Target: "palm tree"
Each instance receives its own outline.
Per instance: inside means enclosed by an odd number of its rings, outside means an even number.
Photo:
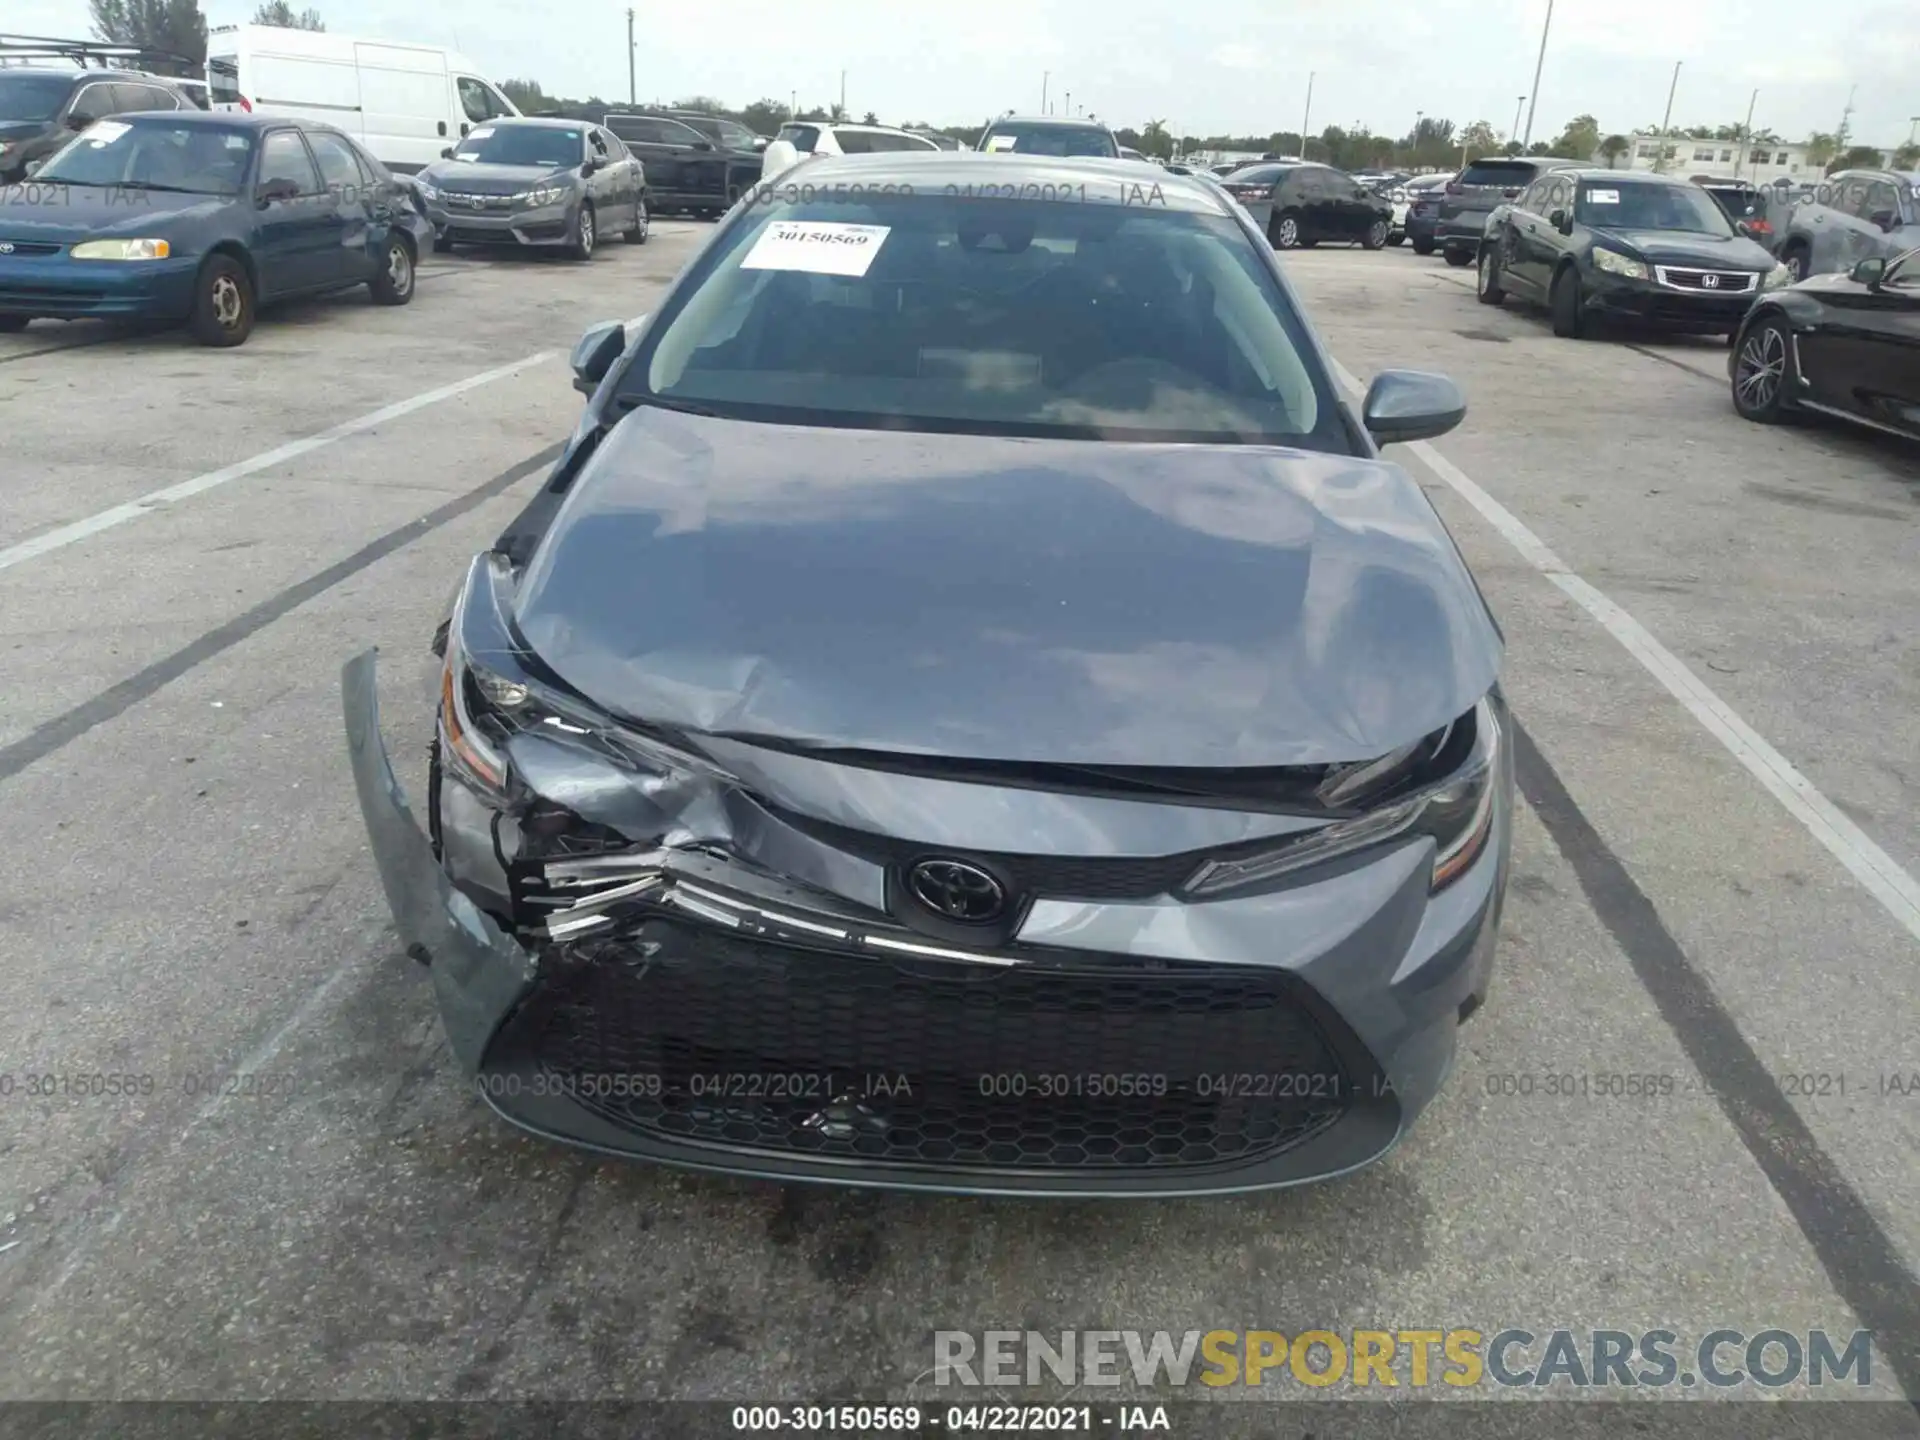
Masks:
[[[1807,156],[1809,163],[1815,166],[1824,167],[1834,156],[1838,148],[1838,139],[1836,135],[1824,132],[1815,132],[1809,136],[1807,143]]]
[[[1144,154],[1159,158],[1170,158],[1173,153],[1172,138],[1163,119],[1148,120],[1141,133],[1139,148]]]
[[[1628,152],[1631,148],[1631,142],[1625,137],[1616,133],[1605,137],[1599,146],[1608,168],[1616,168],[1618,157]]]

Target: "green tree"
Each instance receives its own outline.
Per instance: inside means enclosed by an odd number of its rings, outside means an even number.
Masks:
[[[252,18],[252,23],[266,26],[322,32],[326,29],[318,11],[310,8],[295,12],[285,0],[262,0]]]
[[[1600,126],[1594,116],[1583,114],[1570,121],[1550,147],[1551,154],[1562,158],[1588,160],[1601,146]]]
[[[744,107],[739,114],[740,122],[757,133],[769,135],[775,134],[787,118],[788,107],[785,103],[769,98],[763,98]]]
[[[1831,174],[1842,170],[1879,168],[1886,162],[1883,152],[1872,146],[1857,145],[1849,147],[1831,159],[1826,168],[1826,173]]]
[[[1147,122],[1142,131],[1138,148],[1147,156],[1169,160],[1174,152],[1173,138],[1164,119],[1152,119]]]
[[[1808,137],[1807,143],[1808,162],[1817,166],[1825,166],[1839,150],[1838,137],[1826,132],[1815,132]]]
[[[1898,148],[1893,154],[1891,163],[1893,168],[1904,171],[1912,171],[1920,168],[1920,144],[1909,143]]]
[[[1487,120],[1477,120],[1464,128],[1456,138],[1469,159],[1492,153],[1501,147],[1493,125]]]
[[[500,89],[523,113],[532,114],[540,110],[559,108],[559,102],[545,94],[538,81],[530,79],[510,79],[500,82]]]
[[[195,0],[88,0],[92,24],[97,38],[108,43],[137,46],[155,53],[150,66],[157,71],[177,72],[184,78],[203,74],[206,56],[207,23]]]
[[[1600,142],[1598,148],[1609,168],[1615,168],[1621,156],[1627,154],[1631,148],[1631,143],[1625,136],[1615,133],[1607,136]]]
[[[876,113],[870,110],[863,115],[862,123],[868,125],[878,125],[879,121]]]

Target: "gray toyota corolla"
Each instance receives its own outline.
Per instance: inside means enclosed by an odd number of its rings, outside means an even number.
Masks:
[[[513,526],[471,563],[441,634],[438,713],[419,824],[381,744],[371,651],[345,667],[345,720],[359,796],[400,937],[431,975],[454,1056],[501,1115],[542,1136],[650,1160],[789,1180],[1054,1196],[1198,1194],[1283,1185],[1347,1172],[1386,1153],[1442,1086],[1463,1024],[1487,992],[1508,864],[1513,790],[1498,627],[1421,488],[1377,448],[1450,430],[1465,404],[1443,377],[1387,371],[1352,408],[1266,241],[1216,188],[1117,161],[897,153],[820,160],[738,205],[649,318],[590,330],[573,353],[577,385],[592,397],[566,453]]]

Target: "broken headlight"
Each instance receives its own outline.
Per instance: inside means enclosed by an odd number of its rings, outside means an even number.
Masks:
[[[1279,845],[1233,858],[1217,858],[1203,863],[1182,889],[1188,897],[1204,899],[1266,885],[1282,877],[1403,836],[1428,835],[1436,842],[1430,887],[1435,893],[1460,877],[1483,852],[1492,827],[1501,737],[1497,704],[1489,697],[1452,725],[1374,761],[1336,768],[1321,784],[1320,797],[1327,805],[1359,811]]]

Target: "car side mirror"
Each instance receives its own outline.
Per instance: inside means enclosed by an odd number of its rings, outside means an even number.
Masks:
[[[1570,235],[1572,231],[1572,219],[1569,213],[1563,209],[1555,209],[1549,217],[1549,222],[1554,229],[1564,235]]]
[[[100,118],[86,112],[76,110],[68,114],[65,121],[66,127],[77,132],[86,130]]]
[[[1854,266],[1850,278],[1856,283],[1873,290],[1879,289],[1887,267],[1886,259],[1877,257],[1861,260]]]
[[[1380,445],[1435,438],[1456,428],[1466,416],[1466,400],[1455,383],[1445,376],[1421,371],[1393,370],[1378,373],[1367,390],[1362,407],[1362,424]]]
[[[589,157],[580,165],[580,174],[584,177],[592,176],[600,167],[598,160]]]
[[[44,158],[28,162],[24,168],[24,174],[29,177],[33,176],[41,169],[45,162]]]
[[[1874,212],[1871,217],[1871,221],[1884,231],[1889,233],[1899,226],[1899,217],[1896,212],[1888,210]]]
[[[267,182],[256,190],[256,203],[263,208],[272,202],[288,200],[297,197],[300,192],[296,182],[285,179],[280,179]]]
[[[770,142],[770,138],[765,136],[758,136],[755,138],[754,149],[757,151],[764,151]]]
[[[454,155],[454,151],[452,147],[443,147],[440,151],[440,158],[446,160],[451,160]]]
[[[590,326],[572,350],[569,363],[574,373],[573,388],[583,394],[592,395],[626,347],[625,327],[621,322],[609,321]]]
[[[711,151],[715,148],[711,142],[703,139],[692,141],[691,148],[697,151]]]

